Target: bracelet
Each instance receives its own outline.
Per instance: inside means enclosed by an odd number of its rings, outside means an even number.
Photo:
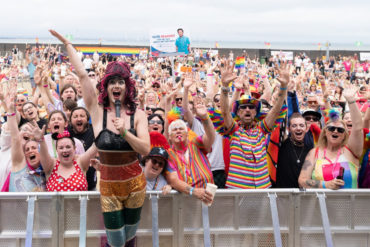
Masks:
[[[194,188],[195,187],[192,187],[189,192],[189,195],[192,196]]]
[[[191,92],[191,96],[196,96],[196,92],[192,93]]]
[[[46,88],[50,85],[46,84],[42,86],[44,87],[45,88]]]
[[[230,92],[230,88],[228,87],[226,87],[222,86],[221,89],[222,92],[225,93],[229,93]]]
[[[357,102],[355,100],[353,101],[348,101],[348,104],[351,104]]]
[[[287,90],[287,87],[280,87],[280,90],[285,91],[283,90]]]
[[[203,119],[204,118],[198,118],[202,121],[201,122],[207,121],[209,119],[208,115],[207,117]]]
[[[325,183],[325,181],[322,181],[322,187],[325,189],[326,188]]]
[[[265,75],[260,78],[264,79],[268,76]]]
[[[40,143],[44,141],[44,136],[42,136],[42,138],[38,140],[34,140],[39,143]]]
[[[69,43],[64,43],[65,46],[70,45],[68,44],[72,45],[72,43],[68,42]]]
[[[12,113],[7,113],[6,116],[10,117],[11,116],[15,116],[17,114],[14,112]]]
[[[242,91],[242,89],[236,88],[237,93],[238,92]]]
[[[123,134],[121,134],[121,137],[124,138],[125,138],[125,137],[127,133],[127,129],[125,129]]]

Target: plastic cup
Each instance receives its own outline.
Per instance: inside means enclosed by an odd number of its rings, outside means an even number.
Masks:
[[[207,191],[211,193],[212,195],[212,200],[214,197],[218,187],[217,186],[217,185],[211,183],[207,183],[206,190]],[[207,204],[204,205],[211,206],[213,201],[211,203]]]

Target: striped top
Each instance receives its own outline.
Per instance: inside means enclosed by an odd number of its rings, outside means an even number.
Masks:
[[[167,172],[177,172],[179,179],[196,188],[206,188],[206,183],[214,183],[209,161],[206,155],[207,153],[203,143],[202,136],[197,136],[199,137],[195,138],[188,143],[187,151],[184,153],[175,150],[171,148],[168,151],[169,157],[167,169]]]
[[[226,183],[226,188],[243,189],[262,189],[271,187],[271,184],[268,169],[266,154],[266,140],[267,136],[271,131],[267,126],[264,120],[258,122],[256,126],[247,130],[240,126],[235,122],[230,130],[224,134],[230,136],[230,163],[229,172]]]

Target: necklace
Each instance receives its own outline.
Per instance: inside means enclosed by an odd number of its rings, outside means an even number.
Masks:
[[[296,161],[299,165],[301,162],[301,160],[300,160],[302,153],[303,155],[304,148],[303,146],[300,154],[299,156],[298,156],[295,150],[293,142],[291,142],[292,148],[294,153],[297,158],[297,161]]]

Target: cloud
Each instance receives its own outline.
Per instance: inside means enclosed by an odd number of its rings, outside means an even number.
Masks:
[[[366,32],[370,27],[370,18],[367,12],[370,7],[370,3],[363,1],[320,1],[316,0],[299,2],[291,0],[283,1],[264,0],[260,1],[253,1],[231,0],[227,1],[191,0],[184,1],[162,0],[156,1],[142,0],[134,1],[102,0],[78,1],[15,0],[2,2],[2,20],[6,20],[1,27],[0,37],[42,37],[52,39],[46,29],[53,28],[64,34],[71,34],[76,39],[137,40],[148,40],[150,30],[154,28],[172,28],[183,27],[192,40],[223,41],[232,41],[321,42],[328,40],[332,42],[353,42],[357,40],[370,43],[370,33]]]

